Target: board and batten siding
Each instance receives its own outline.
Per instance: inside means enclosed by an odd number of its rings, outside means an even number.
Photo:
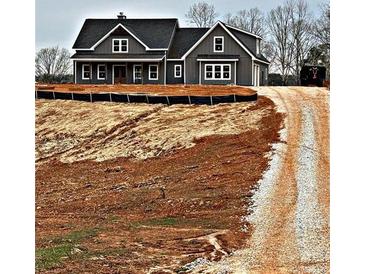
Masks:
[[[191,84],[199,84],[199,63],[197,60],[199,54],[220,55],[240,55],[239,60],[237,63],[237,85],[252,85],[252,60],[249,54],[237,44],[237,43],[221,26],[217,26],[186,58],[185,62],[186,76],[186,83]],[[224,53],[215,53],[213,47],[214,40],[214,36],[224,36]],[[233,81],[227,81],[221,82],[222,83],[228,84]],[[232,72],[234,75],[234,65],[232,68]],[[213,83],[215,81],[209,81]]]
[[[255,64],[259,65],[260,77],[260,86],[264,86],[268,85],[268,65],[266,64],[264,64],[260,62],[255,62]]]
[[[184,62],[182,61],[167,61],[166,82],[168,84],[183,84],[184,82]],[[175,65],[181,65],[181,76],[180,78],[176,78],[174,72]]]

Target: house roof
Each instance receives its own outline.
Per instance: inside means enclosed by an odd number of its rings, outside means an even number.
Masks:
[[[243,36],[246,35],[246,34],[240,31],[230,27],[227,25],[223,23],[225,25],[228,27],[229,27],[229,31],[244,45],[245,45]],[[246,47],[249,52],[258,59],[265,62],[269,62],[261,53],[257,54],[251,50],[250,49],[249,47]]]
[[[208,28],[180,28],[176,30],[170,50],[168,55],[168,59],[180,59],[198,40],[210,29]]]
[[[211,54],[201,54],[197,55],[198,59],[239,59],[240,57],[240,55],[233,55],[221,54],[222,55],[213,54],[215,55]]]
[[[164,58],[165,54],[161,52],[153,52],[150,54],[148,53],[140,54],[98,54],[96,55],[89,52],[88,53],[82,52],[78,52],[71,56],[71,59],[81,59],[90,60],[95,59],[106,60],[110,59],[111,60],[121,60],[138,59],[142,60],[143,59],[149,60],[152,59],[161,60]]]
[[[173,19],[86,19],[74,44],[72,49],[89,49],[114,28],[120,24],[125,27],[128,31],[139,39],[150,48],[168,48],[175,26],[177,23],[177,18]]]

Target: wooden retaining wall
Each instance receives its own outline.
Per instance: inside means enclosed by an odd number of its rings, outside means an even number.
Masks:
[[[253,101],[257,100],[257,94],[245,96],[232,94],[233,95],[211,96],[192,96],[180,95],[176,96],[168,95],[155,95],[140,93],[135,93],[131,94],[125,93],[108,92],[102,93],[89,93],[59,92],[51,90],[36,90],[35,95],[36,99],[50,99],[55,100],[59,99],[64,100],[73,100],[89,102],[110,102],[133,103],[163,104],[171,105],[176,104],[185,104],[208,105],[212,105],[222,103],[229,103]]]

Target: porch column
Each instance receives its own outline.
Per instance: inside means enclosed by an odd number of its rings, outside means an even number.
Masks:
[[[201,85],[201,76],[202,78],[201,71],[201,61],[199,61],[199,85]]]

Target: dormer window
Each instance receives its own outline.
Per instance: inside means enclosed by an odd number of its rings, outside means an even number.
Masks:
[[[256,39],[256,53],[257,55],[260,54],[260,40],[258,39]]]
[[[128,39],[113,39],[112,42],[113,45],[111,46],[113,47],[112,50],[113,53],[127,53],[128,51]]]
[[[214,52],[224,52],[224,37],[222,36],[214,36]]]

